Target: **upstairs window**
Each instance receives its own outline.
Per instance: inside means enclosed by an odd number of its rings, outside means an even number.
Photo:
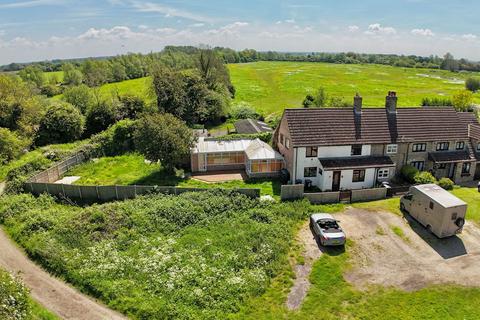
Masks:
[[[387,146],[387,154],[396,154],[398,150],[398,145],[396,144],[390,144],[388,145]]]
[[[284,139],[284,135],[282,134],[280,134],[280,144],[284,145],[285,144]]]
[[[458,141],[460,142],[456,142],[456,150],[464,150],[465,146],[465,142],[463,141]]]
[[[480,143],[478,143],[477,146],[477,150],[480,151]]]
[[[318,153],[318,148],[316,147],[307,147],[306,150],[306,157],[317,157]]]
[[[353,156],[357,156],[362,155],[362,145],[352,145],[351,150],[351,155]]]
[[[365,170],[361,169],[363,170],[353,170],[352,182],[364,182],[365,180]]]
[[[436,151],[445,151],[449,149],[449,142],[438,142],[436,145]]]
[[[425,143],[416,143],[418,144],[413,144],[412,151],[415,152],[425,152],[426,150],[427,144]]]

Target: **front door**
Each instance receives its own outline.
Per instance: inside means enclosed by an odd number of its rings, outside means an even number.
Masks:
[[[341,173],[341,171],[335,171],[333,172],[332,187],[332,191],[339,191],[340,187]]]
[[[455,163],[450,163],[449,168],[448,178],[451,178],[449,179],[454,180],[455,173],[456,169],[456,165],[458,164]]]

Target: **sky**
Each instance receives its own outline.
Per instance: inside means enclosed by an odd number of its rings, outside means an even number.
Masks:
[[[480,0],[449,1],[439,0],[251,0],[230,1],[210,0],[89,0],[78,1],[68,0],[0,0],[0,64],[56,59],[114,55],[131,52],[143,52],[159,51],[166,45],[199,45],[222,46],[240,50],[246,49],[305,52],[344,52],[414,54],[423,56],[440,55],[450,52],[456,57],[480,61]]]

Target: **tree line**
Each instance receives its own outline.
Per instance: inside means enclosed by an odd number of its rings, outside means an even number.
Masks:
[[[225,63],[244,63],[262,61],[322,62],[327,63],[350,64],[377,64],[401,67],[440,69],[452,71],[480,71],[480,62],[466,59],[455,59],[452,54],[447,53],[442,57],[435,55],[431,55],[427,57],[414,55],[380,54],[372,54],[349,52],[332,53],[320,52],[294,52],[260,51],[249,49],[238,51],[228,48],[216,47],[212,49],[221,56]],[[185,66],[190,64],[189,56],[196,54],[203,49],[192,46],[166,46],[161,52],[145,54],[131,54],[109,57],[69,60],[56,60],[22,64],[14,63],[0,67],[0,71],[9,72],[19,71],[33,65],[45,72],[56,71],[62,71],[64,64],[70,64],[81,70],[88,69],[97,62],[96,69],[104,69],[101,80],[108,82],[118,81],[137,78],[146,75],[147,67],[151,62],[161,60],[166,64],[175,65],[183,64]]]

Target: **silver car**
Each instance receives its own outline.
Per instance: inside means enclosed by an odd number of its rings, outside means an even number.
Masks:
[[[310,226],[315,236],[319,238],[321,246],[343,246],[346,240],[346,236],[345,234],[338,224],[338,220],[334,219],[332,215],[324,213],[318,213],[310,215]]]

